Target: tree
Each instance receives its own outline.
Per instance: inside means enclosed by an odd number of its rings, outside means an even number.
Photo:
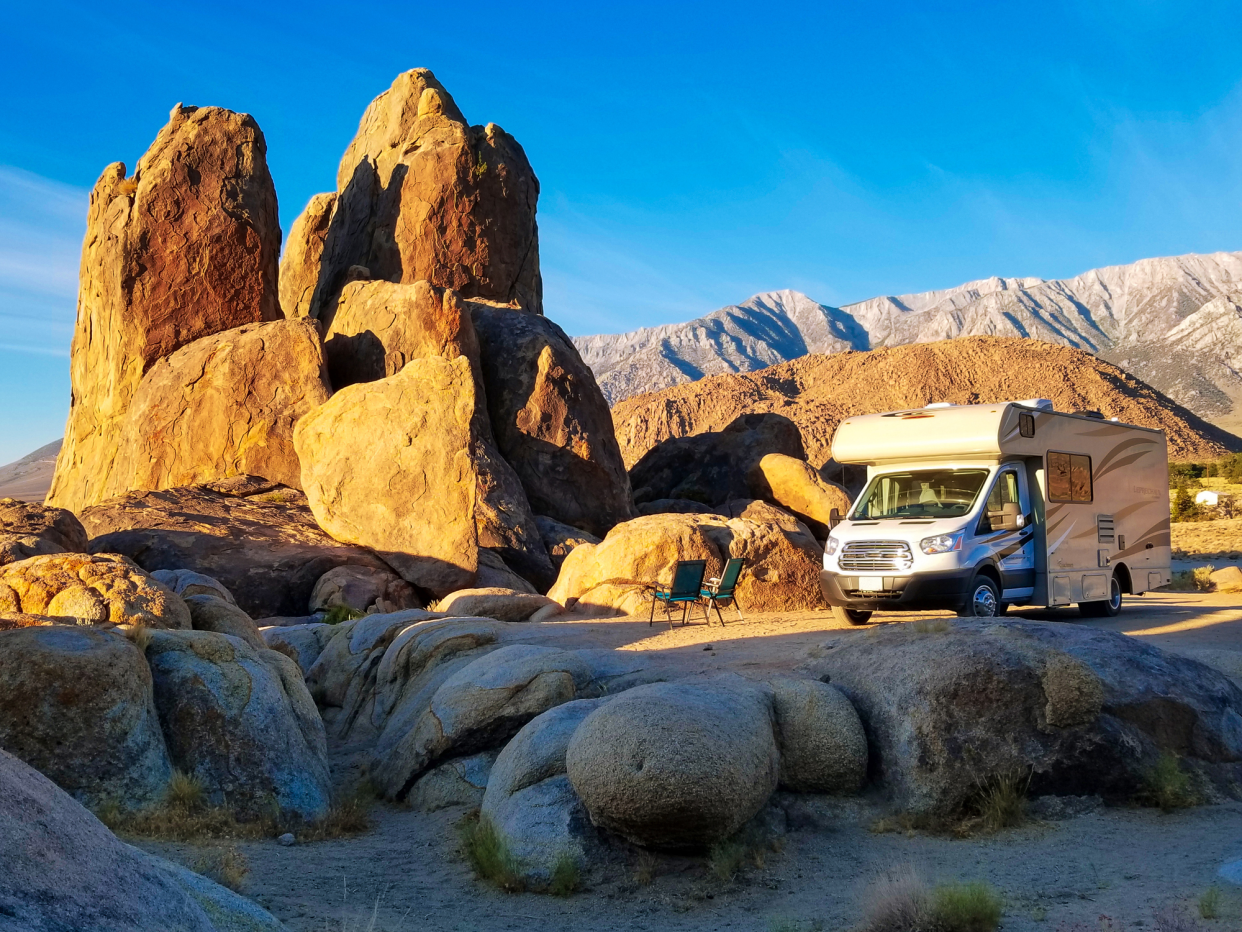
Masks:
[[[1177,488],[1171,507],[1171,520],[1175,522],[1194,521],[1199,515],[1199,507],[1194,501],[1187,487],[1183,485]]]

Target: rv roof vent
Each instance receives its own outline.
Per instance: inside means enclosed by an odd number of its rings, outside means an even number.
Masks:
[[[1027,407],[1045,410],[1054,410],[1053,402],[1049,399],[1043,398],[1033,398],[1019,401],[1015,403]]]
[[[956,406],[955,403],[947,402],[936,402],[925,405],[925,409],[936,408],[945,408],[949,407]]]
[[[1096,410],[1078,410],[1073,412],[1075,415],[1087,417],[1095,419],[1103,420],[1105,419],[1102,413]]]

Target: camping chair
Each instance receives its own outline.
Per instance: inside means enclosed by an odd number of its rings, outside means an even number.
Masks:
[[[741,620],[745,621],[735,595],[735,589],[745,562],[740,558],[731,558],[726,564],[721,577],[708,579],[708,586],[701,590],[700,597],[704,600],[705,614],[708,606],[714,608],[722,626],[724,626],[723,617],[721,613],[719,603],[731,601]]]
[[[653,624],[656,602],[663,602],[671,630],[672,626],[671,605],[675,603],[683,603],[683,626],[687,623],[688,610],[691,603],[698,603],[706,567],[706,560],[678,561],[674,567],[672,582],[668,587],[655,587],[649,621],[649,627]],[[705,617],[710,624],[710,617],[704,604]]]

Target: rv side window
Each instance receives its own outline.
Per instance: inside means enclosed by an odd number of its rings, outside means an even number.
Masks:
[[[1048,500],[1055,502],[1085,503],[1093,500],[1091,461],[1090,456],[1060,452],[1048,452],[1047,457]]]

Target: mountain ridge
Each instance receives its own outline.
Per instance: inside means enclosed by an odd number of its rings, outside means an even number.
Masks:
[[[1144,259],[1133,263],[1093,269],[1068,279],[986,278],[935,291],[881,296],[836,307],[821,304],[792,289],[766,292],[691,321],[618,334],[578,337],[573,340],[595,373],[610,403],[711,375],[752,371],[809,354],[873,349],[976,335],[1026,337],[1086,350],[1129,371],[1200,416],[1229,430],[1242,429],[1242,251]]]

